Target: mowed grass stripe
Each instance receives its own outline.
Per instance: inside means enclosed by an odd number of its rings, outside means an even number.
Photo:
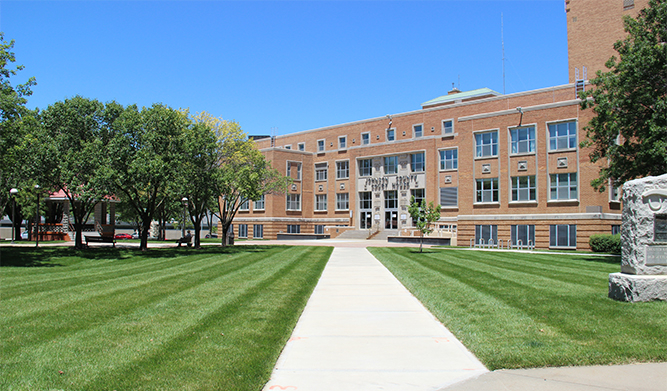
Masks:
[[[443,250],[420,254],[410,249],[370,249],[404,284],[418,298],[491,369],[542,366],[609,364],[642,361],[663,361],[667,359],[667,303],[644,303],[636,304],[620,303],[607,298],[608,273],[618,271],[619,267],[586,255],[541,255],[533,262],[534,254],[504,253],[492,253],[481,251]],[[531,267],[531,261],[538,266]]]
[[[67,389],[74,383],[77,389],[111,389],[111,386],[99,386],[114,381],[128,383],[127,389],[140,389],[138,376],[153,376],[147,362],[160,361],[160,366],[164,365],[164,357],[174,348],[175,362],[182,361],[184,345],[174,345],[173,341],[184,340],[188,344],[198,344],[199,334],[206,331],[215,323],[215,330],[210,333],[210,342],[226,344],[234,339],[238,330],[252,330],[247,321],[234,315],[253,308],[252,302],[262,293],[263,301],[294,298],[303,305],[299,308],[283,307],[272,304],[260,312],[270,323],[283,317],[294,320],[286,332],[283,320],[282,335],[264,337],[273,340],[286,339],[321,272],[330,252],[326,249],[317,250],[278,248],[267,250],[245,252],[233,259],[221,254],[222,259],[206,261],[214,264],[214,268],[203,268],[187,277],[180,273],[157,286],[148,286],[158,293],[153,293],[148,289],[127,290],[123,294],[95,297],[95,305],[80,311],[72,308],[60,317],[42,321],[41,316],[31,319],[29,326],[35,343],[27,344],[19,337],[26,332],[13,331],[8,341],[18,342],[18,350],[3,345],[3,373],[11,374],[5,383],[21,389],[56,387]],[[220,361],[212,357],[202,357],[201,353],[193,353],[194,362]],[[281,287],[277,293],[269,286],[280,281],[293,281],[288,284],[277,284]],[[276,358],[282,345],[266,347]],[[170,386],[157,386],[147,383],[146,389],[172,388]],[[57,334],[43,330],[50,326],[60,330]],[[263,368],[267,363],[256,364],[253,353],[250,362]],[[188,374],[173,372],[173,376],[180,379]],[[95,306],[105,308],[91,316]],[[233,357],[234,367],[238,367],[239,359]],[[209,376],[216,377],[220,371],[213,371]],[[78,324],[74,327],[65,326],[61,323]],[[180,366],[171,362],[167,368]],[[60,370],[66,371],[67,376],[59,375]],[[269,363],[266,370],[270,375],[271,363]],[[232,271],[228,264],[237,264]],[[178,388],[195,389],[185,385]],[[134,376],[125,375],[137,371]],[[91,386],[82,386],[91,382]]]

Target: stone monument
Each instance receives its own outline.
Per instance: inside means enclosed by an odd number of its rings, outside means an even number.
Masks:
[[[612,273],[609,277],[609,297],[618,300],[633,302],[657,300],[667,300],[667,174],[655,177],[647,177],[626,182],[623,186],[623,206],[621,236],[622,252],[621,273]]]

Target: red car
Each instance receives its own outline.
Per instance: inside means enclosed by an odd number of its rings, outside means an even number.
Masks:
[[[132,236],[130,234],[122,233],[121,234],[117,234],[115,235],[115,239],[132,239]]]

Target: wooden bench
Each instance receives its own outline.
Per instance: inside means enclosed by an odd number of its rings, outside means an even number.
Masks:
[[[191,235],[190,237],[185,236],[187,237],[183,237],[177,240],[176,242],[180,248],[181,244],[187,244],[188,247],[191,247],[192,245],[191,241],[192,239]]]
[[[112,243],[114,248],[115,248],[116,239],[112,236],[104,236],[88,235],[84,235],[85,237],[86,242],[86,246],[89,246],[89,242],[110,243]]]

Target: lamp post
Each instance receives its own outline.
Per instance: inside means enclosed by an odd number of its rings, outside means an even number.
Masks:
[[[183,207],[183,214],[182,233],[182,238],[186,237],[185,236],[185,232],[186,216],[186,209],[188,205],[188,199],[187,197],[183,197],[181,201],[182,201]]]
[[[15,224],[16,226],[15,220],[16,216],[15,211],[15,205],[16,201],[15,200],[17,192],[18,194],[18,189],[14,188],[12,188],[11,190],[10,188],[10,193],[12,196],[13,201],[12,208],[12,216],[11,220],[12,224],[12,234],[11,243],[14,244],[15,234]]]
[[[36,207],[35,228],[35,233],[36,247],[38,247],[39,241],[39,228],[40,214],[39,209],[40,199],[40,193],[39,191],[40,187],[39,185],[35,185],[34,187],[36,191],[37,199]]]

